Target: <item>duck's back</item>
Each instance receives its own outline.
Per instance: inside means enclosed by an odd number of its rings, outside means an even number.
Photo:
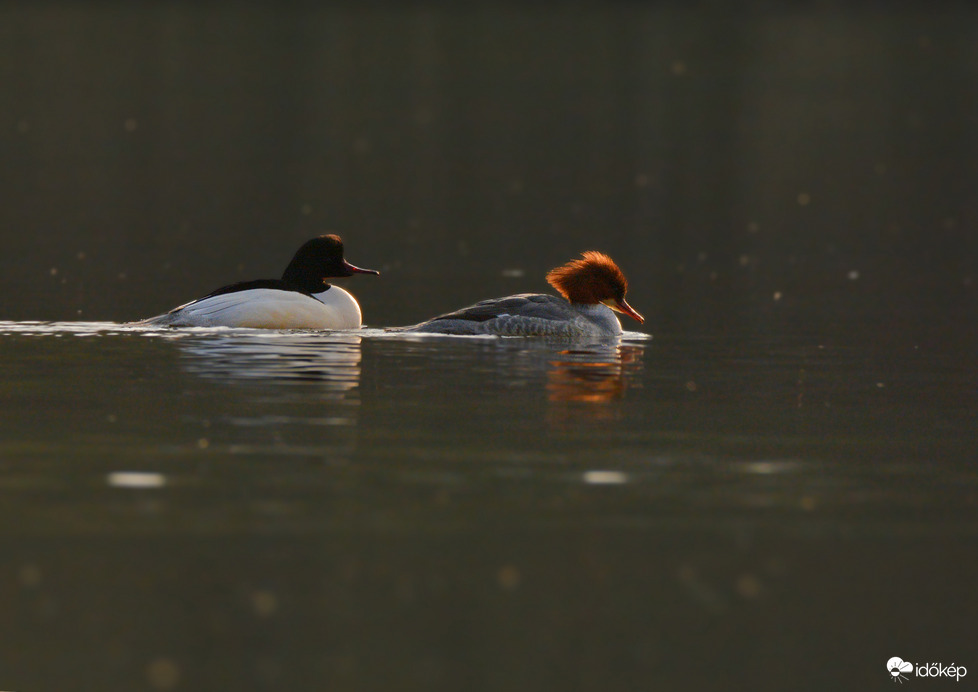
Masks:
[[[414,332],[467,335],[489,334],[504,336],[599,336],[621,334],[620,324],[610,309],[603,305],[574,305],[561,298],[545,294],[520,294],[502,298],[485,300],[465,308],[439,316],[408,329]]]
[[[190,326],[277,329],[357,329],[361,323],[360,309],[354,298],[347,292],[337,286],[331,286],[325,291],[316,295],[277,286],[275,281],[257,281],[234,285],[220,289],[205,297],[174,309],[168,313],[146,320],[143,324],[159,326],[186,327]]]

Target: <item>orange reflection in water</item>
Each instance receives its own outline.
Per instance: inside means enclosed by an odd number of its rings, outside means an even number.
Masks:
[[[623,398],[635,373],[641,370],[643,347],[619,346],[594,350],[565,350],[558,353],[558,359],[550,361],[547,386],[548,398],[552,405],[548,417],[551,424],[560,427],[570,424],[579,424],[581,419],[604,421],[616,419],[621,415],[620,407],[607,405]]]

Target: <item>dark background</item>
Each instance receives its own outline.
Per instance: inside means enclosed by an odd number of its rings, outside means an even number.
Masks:
[[[696,330],[728,320],[730,328],[761,329],[771,313],[820,330],[840,321],[878,319],[915,339],[957,336],[973,306],[976,250],[976,11],[967,4],[705,3],[602,3],[522,7],[515,3],[447,4],[178,4],[170,7],[110,3],[9,3],[0,5],[0,318],[16,320],[132,320],[155,314],[235,280],[278,276],[301,241],[326,231],[341,233],[352,262],[383,270],[383,277],[349,281],[371,326],[407,324],[487,296],[546,289],[543,272],[587,248],[603,249],[617,259],[631,279],[630,302],[648,317],[648,330]]]
[[[278,276],[300,243],[323,231],[343,234],[351,261],[384,274],[349,280],[369,326],[404,325],[485,297],[545,289],[545,271],[590,247],[611,253],[631,278],[629,298],[655,337],[590,352],[532,340],[410,339],[311,334],[149,333],[97,325],[0,324],[0,611],[10,622],[0,638],[0,687],[13,690],[116,689],[560,689],[894,689],[884,664],[890,658],[978,667],[974,653],[976,360],[978,11],[969,3],[561,3],[538,8],[511,3],[153,4],[0,2],[0,320],[125,321],[151,316],[235,280]],[[109,487],[110,473],[144,470],[167,479],[160,491]],[[583,480],[591,470],[625,473],[629,482],[605,487]]]

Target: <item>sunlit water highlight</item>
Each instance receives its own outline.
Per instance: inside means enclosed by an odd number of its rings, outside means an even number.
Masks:
[[[518,512],[513,521],[578,521],[653,520],[665,511],[727,512],[733,509],[773,509],[799,517],[875,509],[897,520],[903,507],[937,518],[971,507],[978,479],[966,462],[971,446],[934,428],[966,426],[966,416],[954,405],[929,420],[911,418],[915,398],[901,385],[921,372],[887,372],[890,387],[879,387],[880,373],[860,373],[849,352],[827,353],[824,346],[789,338],[756,343],[686,342],[631,333],[607,342],[395,334],[374,328],[350,332],[303,332],[215,328],[156,329],[98,322],[0,322],[0,337],[19,363],[21,387],[38,390],[53,406],[28,418],[16,400],[8,404],[7,418],[20,419],[22,425],[6,437],[6,450],[53,463],[70,449],[70,473],[89,467],[102,473],[158,473],[173,481],[164,492],[181,493],[192,487],[202,503],[229,478],[256,488],[289,488],[301,496],[312,487],[327,488],[339,479],[311,468],[283,472],[279,459],[306,459],[372,479],[360,501],[398,504],[426,488],[478,487],[490,497],[519,488],[545,505],[565,496],[568,484],[628,489],[597,516],[588,503],[562,501],[561,512]],[[477,500],[464,507],[417,504],[409,519],[429,524],[448,511],[454,520],[492,509]],[[87,405],[81,409],[61,399],[61,384],[83,372]],[[280,500],[311,522],[329,521],[324,511],[285,493]],[[37,463],[5,476],[6,484],[45,485]],[[104,468],[104,456],[142,459],[147,468]],[[243,478],[236,459],[277,465],[263,473],[253,466]],[[373,495],[380,480],[403,491],[394,498]],[[95,498],[76,492],[72,500],[85,507]],[[67,436],[49,436],[54,421]],[[44,512],[44,502],[29,511]]]

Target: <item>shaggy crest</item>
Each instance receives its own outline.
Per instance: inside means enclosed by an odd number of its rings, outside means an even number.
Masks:
[[[564,298],[573,303],[595,304],[607,300],[623,300],[627,290],[627,281],[623,273],[610,257],[598,251],[587,251],[582,254],[582,259],[573,260],[564,265],[551,270],[546,277],[548,283],[556,289]]]

